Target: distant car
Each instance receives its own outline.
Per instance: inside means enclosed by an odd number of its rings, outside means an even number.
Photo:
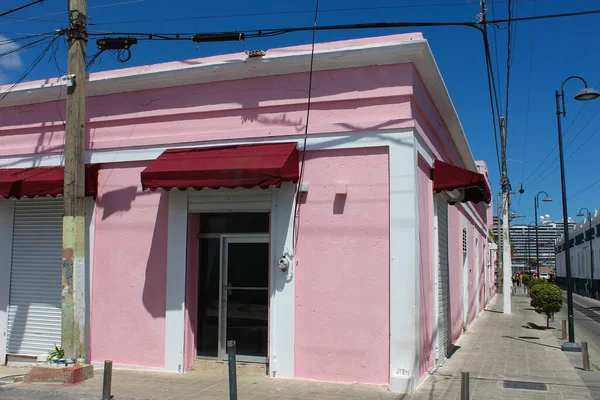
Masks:
[[[548,273],[540,273],[540,278],[544,279],[548,279],[550,278]]]

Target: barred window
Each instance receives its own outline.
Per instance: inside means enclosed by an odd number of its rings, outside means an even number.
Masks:
[[[467,253],[468,246],[467,243],[467,229],[463,227],[462,238],[463,253]]]

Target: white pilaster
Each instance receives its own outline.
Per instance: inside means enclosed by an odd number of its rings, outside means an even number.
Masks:
[[[278,261],[286,251],[293,255],[294,249],[292,236],[293,232],[295,197],[295,185],[287,183],[282,185],[280,189],[273,190],[271,217],[271,267],[270,275],[271,279],[270,286],[270,350],[269,373],[271,377],[294,378],[294,342],[295,294],[295,259],[291,268],[286,272],[281,271],[278,266]]]
[[[414,144],[414,134],[407,138],[398,138],[389,143],[390,217],[390,391],[402,393],[412,392],[418,379],[419,349],[419,296],[418,286],[420,277],[418,263],[418,249],[417,178],[417,159]]]
[[[181,191],[174,189],[169,192],[168,211],[168,237],[167,260],[166,305],[165,332],[165,370],[173,372],[183,372],[184,358],[184,344],[185,288],[186,264],[188,200],[187,191]]]

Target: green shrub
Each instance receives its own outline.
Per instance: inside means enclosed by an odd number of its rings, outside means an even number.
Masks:
[[[546,284],[549,282],[545,279],[541,278],[532,278],[534,279],[530,279],[528,283],[528,287],[531,288],[536,285],[539,284]]]
[[[530,290],[531,301],[531,305],[537,313],[546,315],[547,319],[547,329],[549,326],[549,321],[553,314],[560,311],[563,301],[563,294],[561,289],[557,285],[546,283],[533,285]]]
[[[528,284],[532,278],[531,277],[529,274],[522,274],[521,277],[522,282],[525,286],[529,286]]]

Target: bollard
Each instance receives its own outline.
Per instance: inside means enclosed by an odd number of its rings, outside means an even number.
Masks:
[[[103,382],[102,400],[111,400],[112,396],[111,394],[112,376],[112,366],[113,362],[109,360],[104,361]]]
[[[236,366],[236,341],[227,341],[228,366],[229,374],[229,384],[230,400],[237,400],[237,389]]]
[[[461,400],[468,400],[470,399],[469,386],[469,372],[461,372]]]
[[[583,363],[583,369],[587,371],[591,370],[590,369],[590,365],[588,349],[588,343],[586,342],[581,342],[581,346]]]
[[[562,320],[562,335],[561,340],[567,340],[567,322],[566,320]]]

